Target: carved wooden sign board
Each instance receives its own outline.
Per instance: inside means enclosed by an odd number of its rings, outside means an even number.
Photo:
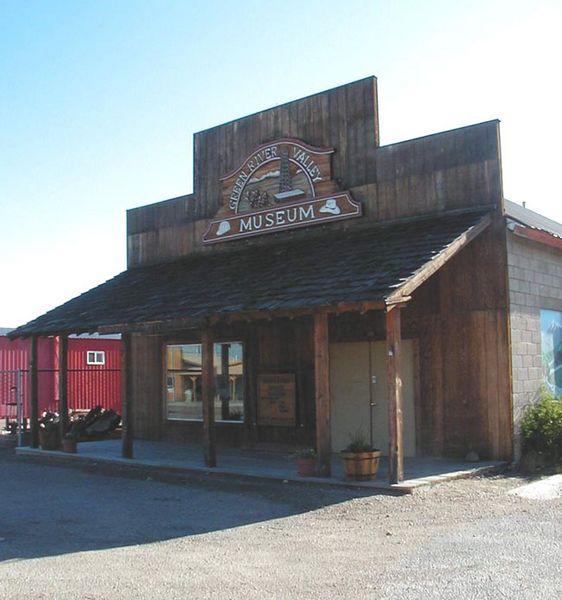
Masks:
[[[331,155],[335,149],[313,147],[299,140],[281,139],[261,146],[249,155],[236,170],[222,177],[222,205],[203,237],[203,243],[210,244],[279,231],[357,217],[362,215],[361,204],[354,201],[349,192],[339,190],[331,177]]]

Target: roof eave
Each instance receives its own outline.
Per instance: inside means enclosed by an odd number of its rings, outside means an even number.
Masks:
[[[562,250],[562,238],[550,232],[543,230],[523,225],[513,221],[508,223],[508,230],[515,235],[556,249]]]
[[[492,224],[492,214],[487,214],[482,217],[478,223],[468,229],[459,236],[450,244],[430,261],[426,263],[416,272],[410,277],[388,297],[384,300],[388,306],[402,302],[406,302],[411,298],[411,294],[421,285],[480,234]]]

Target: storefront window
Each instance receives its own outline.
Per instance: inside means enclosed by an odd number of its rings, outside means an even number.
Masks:
[[[167,418],[174,420],[202,420],[201,367],[201,344],[173,344],[166,347],[166,388]],[[215,376],[215,392],[214,407],[215,421],[244,421],[244,368],[243,345],[239,342],[222,342],[214,344],[213,361]]]
[[[562,312],[547,310],[540,310],[541,332],[541,344],[544,384],[547,390],[557,397],[562,396]]]

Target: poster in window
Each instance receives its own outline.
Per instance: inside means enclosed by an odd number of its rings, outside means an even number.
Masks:
[[[263,374],[258,377],[258,423],[261,425],[294,426],[295,422],[295,374]]]

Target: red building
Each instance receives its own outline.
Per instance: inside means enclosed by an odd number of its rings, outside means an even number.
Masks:
[[[120,356],[121,340],[117,337],[80,336],[68,338],[68,405],[70,410],[87,410],[98,405],[121,412],[121,387]],[[15,419],[18,381],[18,372],[20,372],[23,395],[25,416],[29,417],[28,386],[28,374],[31,344],[29,339],[9,340],[4,331],[0,331],[0,419],[9,420]],[[41,338],[38,344],[38,385],[39,411],[57,411],[59,398],[58,371],[59,337]]]

